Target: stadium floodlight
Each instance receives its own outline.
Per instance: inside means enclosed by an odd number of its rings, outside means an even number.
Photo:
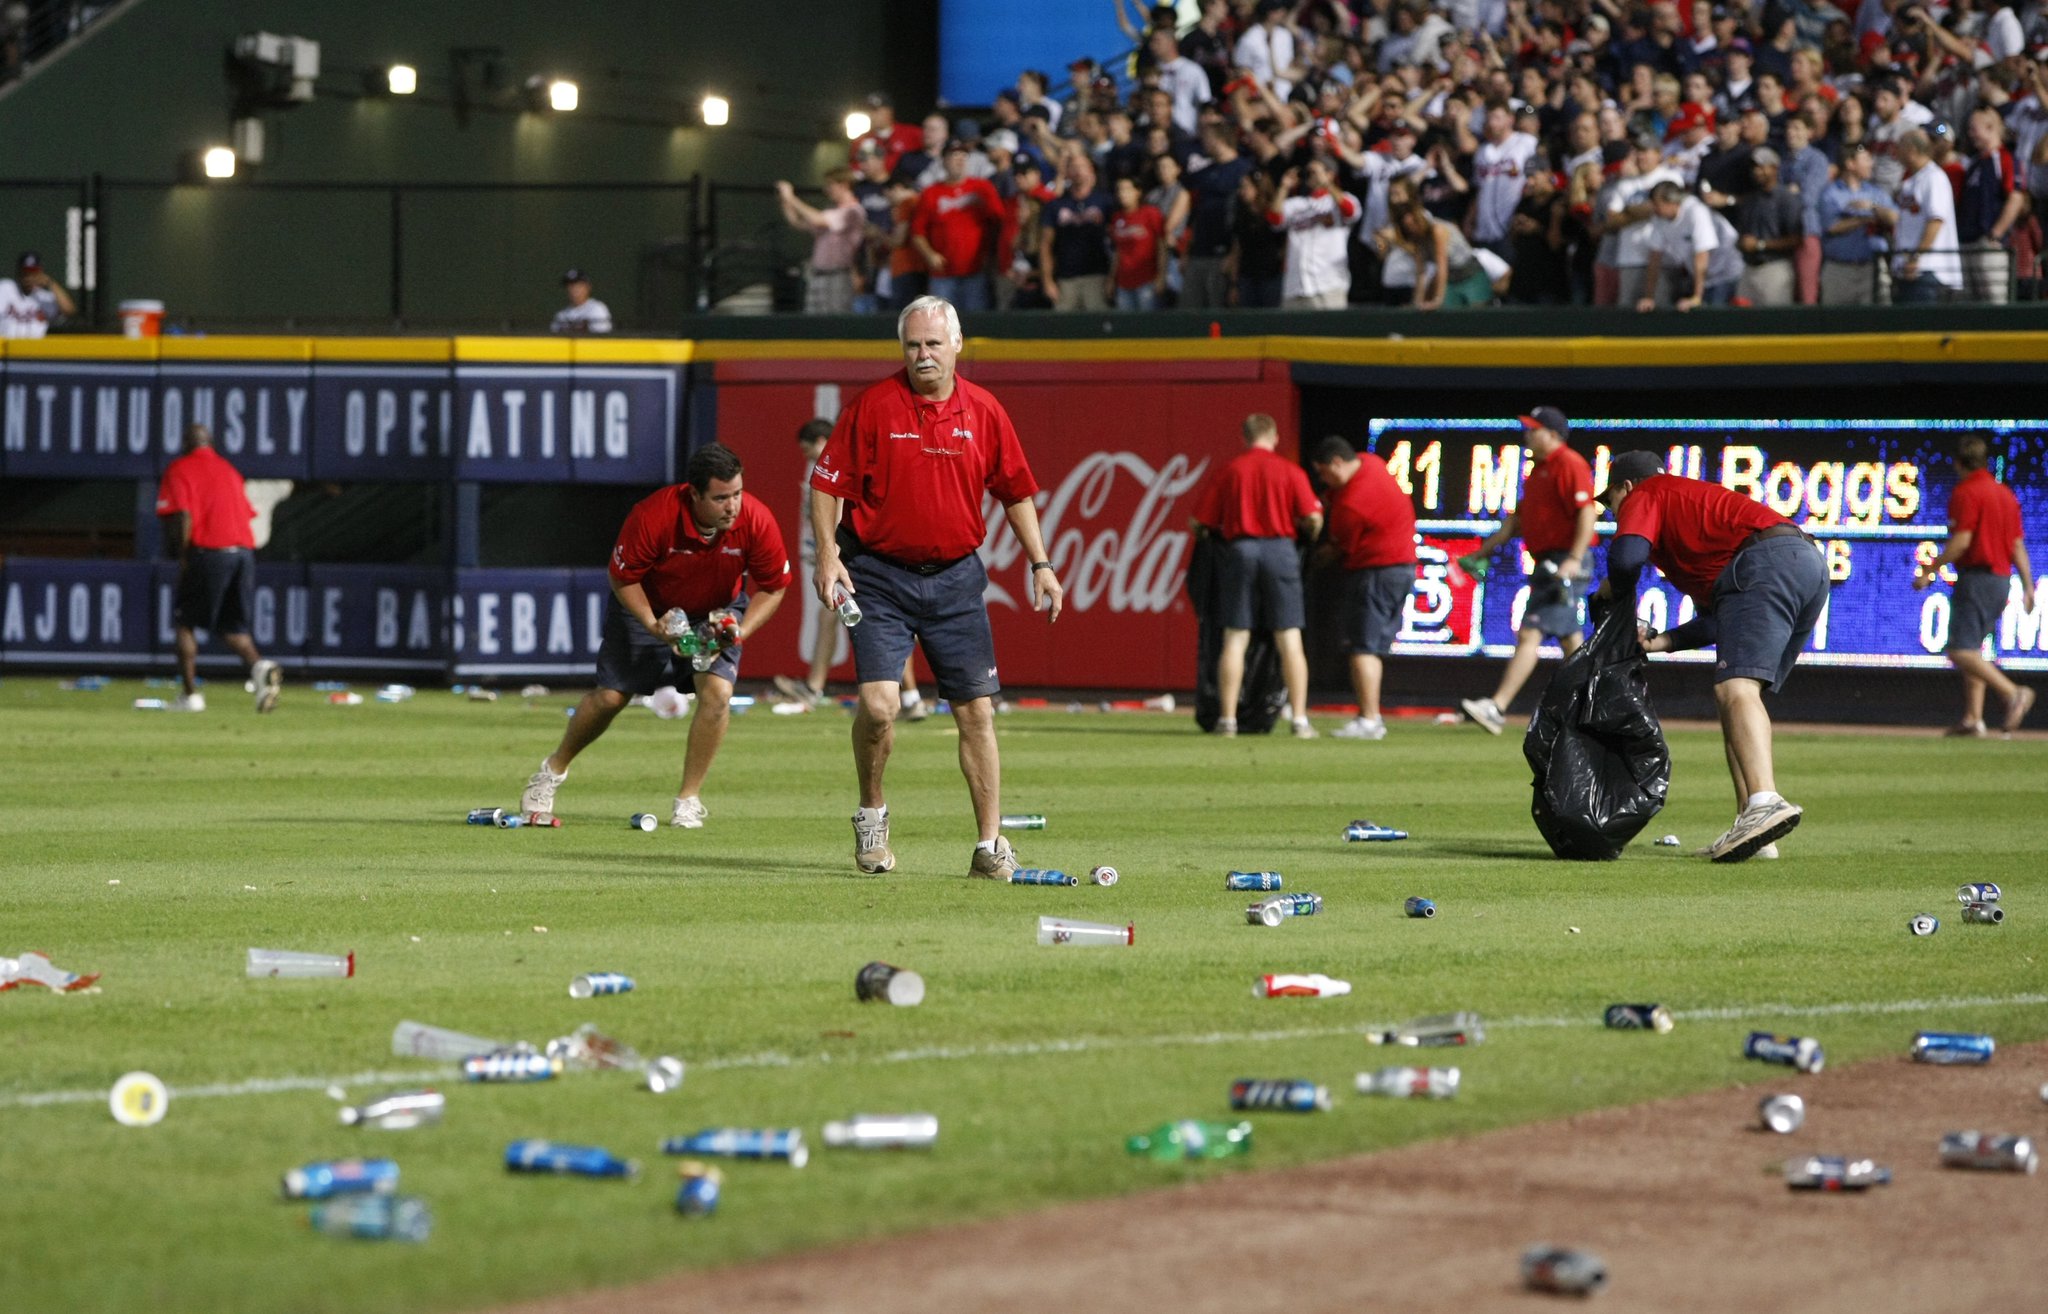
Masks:
[[[418,73],[416,68],[410,65],[400,63],[391,65],[387,70],[386,79],[389,93],[395,95],[414,95],[418,88]]]
[[[205,149],[202,156],[202,166],[205,177],[209,179],[222,180],[234,177],[237,163],[235,151],[222,145]]]
[[[707,94],[703,99],[700,106],[701,121],[707,126],[726,126],[730,118],[730,102],[723,97],[713,94]]]
[[[867,135],[872,127],[872,120],[866,112],[856,110],[847,114],[844,122],[846,134],[849,140],[856,140]]]
[[[557,112],[573,112],[578,108],[580,96],[579,86],[576,82],[561,78],[557,78],[548,82],[546,90],[549,108]]]

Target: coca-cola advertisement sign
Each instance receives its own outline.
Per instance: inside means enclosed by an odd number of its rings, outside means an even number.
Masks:
[[[1282,370],[1247,363],[1061,362],[964,365],[962,371],[990,390],[1009,412],[1040,487],[1035,502],[1048,553],[1066,593],[1063,616],[1052,626],[1032,607],[1030,566],[996,499],[983,501],[989,531],[980,553],[990,576],[986,596],[1004,685],[1156,691],[1191,689],[1195,683],[1196,623],[1184,589],[1192,545],[1190,521],[1202,485],[1241,447],[1240,422],[1253,411],[1274,414],[1293,449],[1292,391]],[[812,417],[834,418],[840,405],[887,372],[882,365],[859,371],[843,361],[819,361],[806,377],[804,361],[719,368],[717,432],[743,456],[748,493],[766,499],[798,557],[804,469],[795,432]],[[747,648],[742,679],[804,672],[820,633],[843,652],[835,634],[817,629],[819,605],[808,589],[808,569],[794,562],[807,586]],[[829,677],[842,688],[853,680],[852,661],[841,657]]]

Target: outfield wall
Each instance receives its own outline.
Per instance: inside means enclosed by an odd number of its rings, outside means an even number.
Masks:
[[[1735,484],[1810,525],[1829,545],[1841,603],[1854,608],[1852,647],[1816,650],[1823,663],[1940,668],[1945,600],[1904,592],[1912,562],[1940,538],[1947,477],[1941,455],[1961,419],[1996,436],[2037,533],[2048,496],[2047,426],[2029,416],[2048,333],[1933,332],[1799,337],[1343,339],[1291,336],[968,341],[962,372],[997,390],[1015,419],[1045,494],[1040,513],[1069,594],[1069,615],[1053,630],[1028,611],[1026,565],[991,504],[990,602],[1008,683],[1086,688],[1191,688],[1195,625],[1183,595],[1190,511],[1203,480],[1238,448],[1238,422],[1252,410],[1275,414],[1290,450],[1332,431],[1385,450],[1417,496],[1426,556],[1401,650],[1429,673],[1410,685],[1457,691],[1485,665],[1431,659],[1505,651],[1523,578],[1512,559],[1480,589],[1447,562],[1512,507],[1524,468],[1512,416],[1544,401],[1590,419],[1576,440],[1599,462],[1619,447],[1667,442],[1677,467]],[[589,669],[606,590],[588,524],[570,553],[560,515],[521,513],[481,543],[484,496],[612,487],[615,502],[674,478],[692,444],[719,438],[745,456],[749,483],[796,545],[802,494],[795,431],[897,366],[887,340],[679,340],[226,338],[139,340],[62,337],[5,344],[0,359],[0,479],[134,481],[137,556],[155,548],[148,494],[191,419],[206,422],[244,473],[333,490],[409,483],[446,490],[447,522],[422,559],[400,564],[262,558],[257,643],[300,671],[571,678]],[[1,566],[0,661],[17,668],[143,668],[169,660],[167,564],[18,557]],[[750,646],[749,677],[802,670],[816,602],[805,598]],[[1328,640],[1329,579],[1312,579],[1311,642],[1318,688],[1343,689],[1342,656]],[[2029,667],[2048,669],[2048,625],[2013,602],[2000,635]],[[1863,495],[1904,479],[1912,502]],[[1668,613],[1684,601],[1653,593]]]

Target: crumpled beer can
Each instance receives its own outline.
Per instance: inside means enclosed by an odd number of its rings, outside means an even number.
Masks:
[[[1607,1280],[1605,1265],[1598,1257],[1588,1252],[1539,1244],[1525,1252],[1520,1262],[1524,1285],[1533,1290],[1584,1295],[1603,1289]]]

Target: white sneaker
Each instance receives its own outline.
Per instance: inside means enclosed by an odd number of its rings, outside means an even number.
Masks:
[[[861,871],[871,874],[879,874],[892,870],[895,864],[895,857],[889,846],[889,820],[884,807],[882,816],[874,822],[864,822],[857,811],[852,820],[856,835],[856,863]]]
[[[567,773],[554,773],[547,766],[545,757],[540,767],[529,779],[522,796],[520,813],[551,815],[556,791],[565,780]]]
[[[1486,698],[1461,700],[1461,707],[1468,717],[1494,735],[1502,735],[1506,725],[1506,716],[1490,696]]]
[[[1235,737],[1237,733],[1237,722],[1235,717],[1221,717],[1214,723],[1213,734],[1220,737]]]
[[[693,829],[702,828],[708,815],[708,810],[698,797],[676,798],[674,804],[670,825],[676,827]]]
[[[1293,737],[1299,740],[1311,740],[1318,737],[1318,732],[1306,716],[1293,718],[1292,725],[1292,731]]]
[[[776,675],[772,681],[777,691],[792,702],[801,704],[808,708],[816,708],[825,696],[821,690],[813,689],[804,681],[785,675]]]
[[[987,851],[976,848],[971,855],[969,877],[987,879],[1009,882],[1019,867],[1013,847],[1007,837],[998,836],[992,850]]]
[[[168,710],[183,712],[204,712],[207,706],[204,694],[196,691],[169,701]]]
[[[254,686],[254,707],[258,714],[268,713],[274,709],[280,697],[283,679],[281,667],[274,661],[262,658],[252,667],[251,682]]]
[[[931,710],[928,702],[919,691],[911,691],[900,696],[900,715],[906,722],[921,722],[930,716]]]
[[[1761,849],[1790,833],[1800,822],[1802,809],[1778,796],[1744,808],[1728,831],[1708,847],[1707,856],[1714,862],[1740,862],[1755,856]]]
[[[1367,718],[1360,716],[1352,719],[1332,731],[1332,737],[1347,739],[1382,741],[1387,736],[1387,729],[1382,718]]]

